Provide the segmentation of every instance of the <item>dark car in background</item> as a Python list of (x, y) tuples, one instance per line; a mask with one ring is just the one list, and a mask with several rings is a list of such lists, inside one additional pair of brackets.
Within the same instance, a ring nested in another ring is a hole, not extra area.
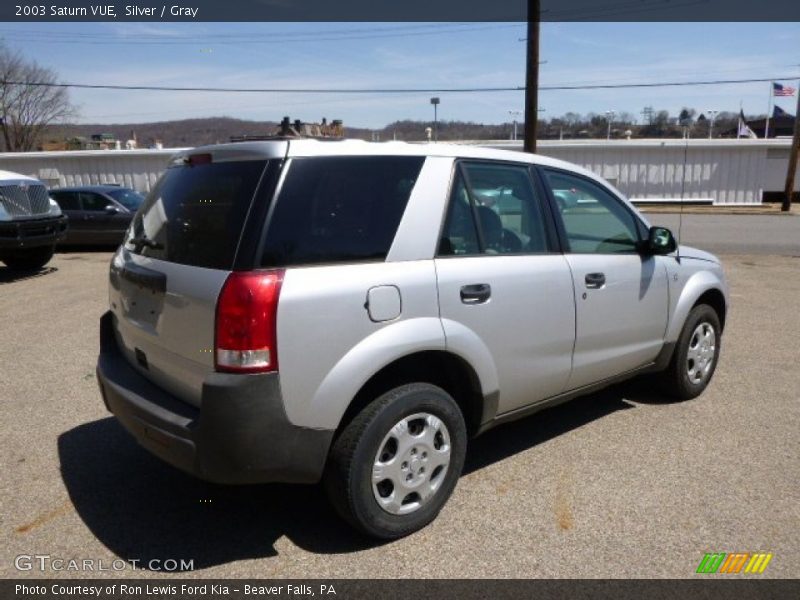
[(54, 189), (50, 190), (50, 196), (58, 203), (69, 222), (68, 236), (60, 245), (112, 244), (117, 245), (121, 242), (134, 214), (144, 200), (144, 196), (135, 190), (113, 185), (97, 185)]

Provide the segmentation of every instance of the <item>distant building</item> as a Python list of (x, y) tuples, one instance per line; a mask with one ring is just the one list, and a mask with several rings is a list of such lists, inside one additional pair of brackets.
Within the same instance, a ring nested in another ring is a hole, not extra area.
[(76, 136), (71, 138), (59, 140), (50, 140), (41, 144), (39, 148), (42, 151), (88, 150), (117, 150), (122, 148), (122, 142), (110, 133), (92, 134), (89, 138), (82, 136)]

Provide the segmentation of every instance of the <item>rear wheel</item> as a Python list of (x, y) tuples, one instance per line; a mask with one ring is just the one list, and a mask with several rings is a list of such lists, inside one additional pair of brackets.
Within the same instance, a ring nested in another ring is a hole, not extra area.
[(371, 536), (384, 539), (395, 539), (412, 533), (424, 527), (435, 518), (452, 493), (462, 470), (466, 448), (466, 428), (462, 413), (452, 397), (440, 388), (429, 384), (416, 383), (395, 388), (373, 401), (347, 425), (335, 441), (331, 451), (324, 479), (325, 488), (337, 512), (358, 529)]
[(2, 255), (2, 261), (10, 268), (16, 270), (38, 270), (48, 263), (52, 259), (54, 252), (54, 246), (43, 246), (31, 248), (15, 250), (6, 252)]
[(717, 313), (711, 306), (700, 304), (692, 309), (687, 318), (680, 336), (670, 365), (663, 375), (665, 384), (670, 395), (680, 400), (687, 400), (697, 397), (705, 390), (713, 375), (717, 365), (720, 350), (721, 328)]

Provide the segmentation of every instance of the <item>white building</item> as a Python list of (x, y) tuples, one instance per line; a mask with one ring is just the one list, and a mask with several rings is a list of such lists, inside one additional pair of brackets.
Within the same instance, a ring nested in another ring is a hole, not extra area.
[[(719, 204), (759, 204), (764, 192), (782, 192), (784, 185), (791, 143), (790, 139), (750, 140), (692, 140), (594, 140), (540, 141), (538, 145), (541, 154), (573, 162), (591, 170), (607, 179), (632, 199), (673, 199), (709, 200)], [(177, 149), (143, 149), (123, 151), (87, 151), (0, 153), (0, 168), (39, 178), (51, 187), (59, 187), (105, 183), (115, 183), (144, 192), (149, 191)], [(467, 143), (519, 150), (522, 142), (476, 141)]]

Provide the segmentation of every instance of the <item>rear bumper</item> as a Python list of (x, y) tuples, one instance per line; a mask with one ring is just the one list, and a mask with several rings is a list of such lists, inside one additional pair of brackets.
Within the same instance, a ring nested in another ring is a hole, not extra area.
[(107, 407), (142, 446), (167, 462), (202, 479), (219, 483), (251, 483), (274, 482), (313, 483), (320, 479), (334, 431), (298, 427), (289, 422), (284, 410), (277, 373), (258, 375), (237, 375), (214, 373), (204, 382), (201, 409), (188, 405), (151, 383), (128, 364), (118, 348), (113, 328), (113, 315), (108, 311), (100, 320), (100, 352), (96, 371), (103, 399)]
[(0, 248), (13, 249), (50, 245), (54, 244), (58, 241), (65, 238), (68, 226), (66, 216), (50, 217), (12, 221), (0, 221)]

